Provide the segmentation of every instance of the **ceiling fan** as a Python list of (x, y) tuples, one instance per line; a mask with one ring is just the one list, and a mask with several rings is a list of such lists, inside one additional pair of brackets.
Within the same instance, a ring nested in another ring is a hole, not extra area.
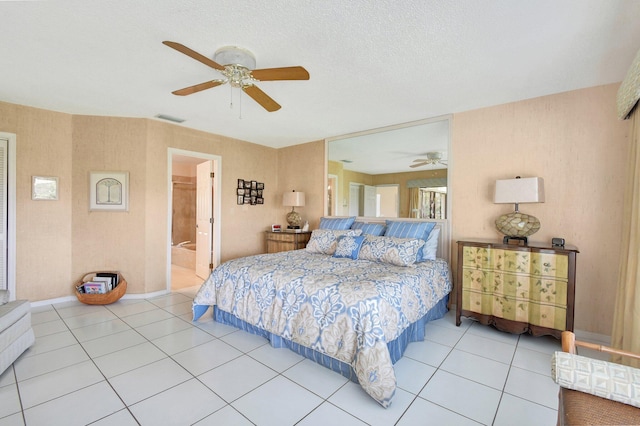
[(248, 95), (269, 112), (278, 111), (282, 107), (253, 83), (263, 81), (290, 80), (309, 80), (309, 74), (306, 69), (300, 66), (260, 69), (254, 69), (256, 64), (254, 54), (244, 49), (230, 45), (219, 49), (215, 52), (213, 60), (206, 57), (179, 43), (168, 41), (163, 41), (164, 44), (220, 72), (225, 77), (221, 79), (216, 79), (180, 89), (172, 92), (174, 95), (185, 96), (228, 83), (233, 87), (241, 88)]
[(447, 165), (446, 161), (442, 160), (442, 152), (427, 152), (426, 155), (427, 159), (417, 159), (412, 162), (415, 164), (411, 164), (410, 167), (413, 168), (419, 167), (427, 165), (435, 165), (440, 164), (445, 166)]

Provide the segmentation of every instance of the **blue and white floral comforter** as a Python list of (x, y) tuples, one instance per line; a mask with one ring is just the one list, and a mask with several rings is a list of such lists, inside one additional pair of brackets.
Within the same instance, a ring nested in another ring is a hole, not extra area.
[(229, 261), (216, 268), (198, 292), (194, 300), (194, 320), (209, 306), (213, 305), (247, 323), (338, 360), (351, 366), (362, 388), (384, 407), (388, 406), (396, 389), (396, 379), (387, 344), (395, 339), (411, 324), (422, 318), (433, 306), (451, 291), (449, 265), (443, 260), (428, 261), (405, 267), (365, 260), (352, 260), (298, 250), (293, 251), (246, 257)]

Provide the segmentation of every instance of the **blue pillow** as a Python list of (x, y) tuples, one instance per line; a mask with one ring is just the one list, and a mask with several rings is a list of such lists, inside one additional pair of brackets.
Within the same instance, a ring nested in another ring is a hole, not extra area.
[[(437, 223), (433, 222), (409, 222), (386, 220), (387, 228), (384, 235), (386, 236), (400, 238), (415, 238), (427, 241), (431, 232)], [(427, 260), (423, 251), (424, 247), (421, 247), (418, 254), (417, 262), (421, 262)]]
[(354, 215), (353, 217), (343, 218), (334, 218), (322, 217), (320, 221), (319, 229), (340, 230), (349, 230), (354, 222), (356, 217)]
[(336, 250), (333, 256), (337, 258), (349, 258), (354, 260), (358, 259), (358, 255), (361, 247), (365, 238), (364, 236), (358, 236), (342, 235), (338, 237)]
[(355, 221), (351, 226), (351, 229), (361, 229), (363, 235), (383, 236), (385, 231), (385, 226), (381, 224), (375, 223), (367, 223)]
[(422, 249), (423, 251), (423, 256), (422, 260), (435, 260), (437, 255), (437, 251), (439, 239), (439, 235), (440, 231), (437, 227), (431, 231), (425, 244)]

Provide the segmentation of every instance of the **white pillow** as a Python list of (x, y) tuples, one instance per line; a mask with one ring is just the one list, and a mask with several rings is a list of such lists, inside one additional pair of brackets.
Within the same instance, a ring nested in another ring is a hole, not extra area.
[(594, 359), (568, 353), (557, 351), (552, 355), (551, 376), (556, 383), (562, 387), (587, 393), (640, 408), (640, 369), (601, 360)]

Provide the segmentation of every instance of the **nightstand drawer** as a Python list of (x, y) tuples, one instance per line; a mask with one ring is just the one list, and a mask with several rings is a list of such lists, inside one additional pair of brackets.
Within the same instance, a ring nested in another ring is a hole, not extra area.
[(274, 253), (283, 251), (296, 250), (305, 248), (311, 236), (311, 232), (300, 232), (298, 233), (282, 231), (279, 232), (265, 231), (266, 251), (268, 253)]

